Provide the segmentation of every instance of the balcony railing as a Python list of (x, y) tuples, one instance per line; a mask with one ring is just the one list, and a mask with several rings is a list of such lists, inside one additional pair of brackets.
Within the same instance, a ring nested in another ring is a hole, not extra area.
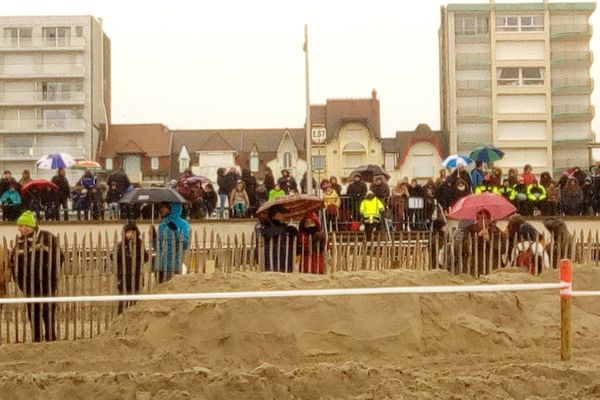
[(592, 51), (561, 51), (559, 52), (552, 52), (551, 58), (551, 62), (553, 66), (562, 65), (584, 64), (586, 65), (591, 64), (593, 59)]
[(78, 49), (85, 48), (86, 43), (84, 37), (60, 37), (52, 38), (41, 36), (35, 36), (31, 37), (20, 37), (12, 38), (8, 37), (0, 38), (0, 50), (29, 49), (33, 50), (44, 49)]
[(54, 92), (43, 92), (39, 91), (25, 92), (0, 92), (0, 104), (10, 103), (11, 104), (22, 104), (46, 102), (55, 103), (65, 102), (68, 103), (79, 103), (85, 101), (85, 96), (84, 92), (76, 91)]
[(556, 105), (552, 107), (552, 113), (554, 119), (575, 121), (588, 121), (594, 118), (595, 111), (594, 106), (589, 105)]
[(67, 153), (77, 158), (81, 158), (85, 157), (85, 148), (80, 146), (54, 146), (46, 147), (48, 146), (16, 147), (8, 147), (4, 146), (0, 148), (0, 158), (5, 159), (37, 159), (47, 154), (59, 152)]
[(38, 120), (32, 119), (12, 120), (8, 119), (0, 120), (0, 132), (19, 132), (42, 131), (83, 131), (85, 128), (85, 121), (82, 119), (42, 119)]
[(559, 78), (555, 79), (552, 79), (552, 89), (553, 93), (558, 93), (563, 92), (576, 94), (577, 93), (590, 93), (593, 89), (593, 80), (589, 78)]
[(36, 76), (63, 77), (81, 77), (85, 75), (85, 65), (77, 63), (37, 63), (35, 64), (4, 64), (0, 65), (0, 78), (11, 79), (9, 78), (32, 77)]
[(491, 80), (457, 80), (456, 84), (457, 90), (491, 90)]
[(457, 116), (491, 116), (491, 106), (462, 106), (457, 108)]
[(459, 69), (464, 69), (480, 67), (488, 67), (491, 63), (491, 57), (490, 53), (460, 53), (456, 55), (456, 67)]
[(579, 39), (577, 38), (587, 39), (592, 36), (592, 26), (588, 24), (561, 24), (559, 25), (551, 25), (551, 33), (550, 35), (552, 39)]

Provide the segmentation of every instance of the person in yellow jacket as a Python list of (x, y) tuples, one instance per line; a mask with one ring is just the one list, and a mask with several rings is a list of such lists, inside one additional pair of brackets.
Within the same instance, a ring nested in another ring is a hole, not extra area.
[(380, 218), (381, 214), (384, 210), (384, 205), (382, 201), (377, 197), (376, 197), (372, 191), (368, 191), (366, 197), (362, 201), (360, 205), (360, 213), (363, 219), (363, 223), (365, 227), (365, 231), (367, 240), (371, 240), (373, 231), (380, 223)]

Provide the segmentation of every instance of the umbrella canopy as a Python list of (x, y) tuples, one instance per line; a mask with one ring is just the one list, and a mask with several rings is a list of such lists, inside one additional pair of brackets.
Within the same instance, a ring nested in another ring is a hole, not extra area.
[(378, 175), (384, 176), (386, 180), (390, 178), (390, 175), (384, 170), (380, 166), (372, 164), (361, 166), (352, 171), (349, 178), (353, 179), (355, 175), (360, 175), (362, 180), (365, 181), (372, 182), (374, 177)]
[(92, 160), (83, 160), (81, 161), (77, 161), (70, 167), (71, 169), (86, 170), (94, 170), (98, 171), (102, 169), (101, 165), (97, 162)]
[(198, 183), (204, 184), (211, 183), (211, 181), (208, 177), (196, 175), (194, 175), (184, 179), (185, 183)]
[(274, 200), (266, 202), (257, 210), (256, 215), (259, 216), (265, 216), (272, 214), (274, 218), (282, 221), (286, 221), (292, 219), (300, 219), (310, 212), (324, 208), (324, 203), (322, 199), (313, 195), (299, 194), (280, 197)]
[(485, 210), (489, 212), (492, 220), (495, 220), (503, 218), (515, 212), (516, 208), (507, 200), (501, 195), (489, 193), (483, 193), (476, 195), (469, 195), (462, 198), (455, 203), (452, 207), (449, 216), (450, 218), (457, 219), (476, 220), (477, 215), (480, 211)]
[(477, 161), (488, 163), (500, 160), (504, 157), (504, 152), (492, 145), (484, 145), (476, 148), (468, 155), (472, 160)]
[(186, 203), (186, 200), (178, 193), (168, 188), (152, 187), (150, 188), (146, 188), (136, 189), (126, 194), (120, 199), (119, 203), (133, 204), (152, 203), (161, 203), (165, 202), (174, 203)]
[(461, 153), (457, 154), (456, 154), (448, 156), (442, 163), (443, 166), (447, 168), (454, 168), (460, 166), (458, 165), (466, 166), (474, 162), (473, 161), (473, 160), (466, 155)]
[(45, 179), (37, 179), (30, 181), (21, 187), (21, 194), (24, 195), (29, 191), (33, 189), (37, 189), (40, 190), (48, 188), (55, 190), (58, 190), (59, 188), (57, 185)]
[(67, 168), (75, 164), (74, 158), (70, 155), (66, 153), (53, 153), (41, 157), (36, 163), (36, 167), (40, 169), (44, 169), (48, 170), (52, 169)]

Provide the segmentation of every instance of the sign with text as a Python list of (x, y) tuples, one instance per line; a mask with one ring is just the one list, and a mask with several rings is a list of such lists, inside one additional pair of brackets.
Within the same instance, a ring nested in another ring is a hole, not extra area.
[(316, 144), (321, 144), (325, 142), (326, 136), (326, 129), (321, 127), (317, 128), (312, 128), (311, 135), (312, 142)]

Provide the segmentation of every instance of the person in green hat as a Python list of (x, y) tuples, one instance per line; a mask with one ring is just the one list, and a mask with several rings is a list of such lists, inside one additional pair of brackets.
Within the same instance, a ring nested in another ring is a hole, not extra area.
[[(21, 291), (28, 297), (45, 297), (57, 295), (58, 269), (64, 259), (58, 243), (58, 239), (50, 232), (40, 229), (33, 211), (27, 210), (20, 215), (16, 222), (19, 235), (11, 252), (10, 259), (14, 279)], [(56, 340), (56, 303), (36, 303), (27, 305), (28, 314), (31, 326), (33, 342)]]

